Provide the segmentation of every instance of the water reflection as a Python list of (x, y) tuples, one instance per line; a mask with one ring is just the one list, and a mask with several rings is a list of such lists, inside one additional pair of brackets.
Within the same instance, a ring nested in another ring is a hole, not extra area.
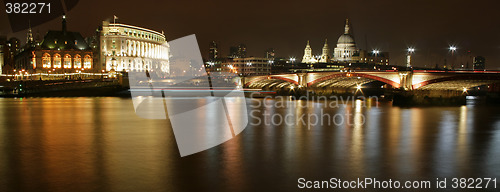
[[(250, 123), (265, 120), (272, 121), (272, 115), (290, 115), (291, 123), (250, 125), (232, 140), (206, 151), (181, 158), (168, 120), (147, 120), (135, 116), (131, 100), (115, 98), (31, 98), (27, 99), (0, 99), (0, 176), (6, 179), (0, 180), (0, 191), (204, 191), (208, 190), (223, 191), (296, 190), (297, 178), (317, 179), (369, 177), (419, 180), (440, 177), (500, 177), (500, 112), (494, 107), (469, 105), (458, 107), (401, 108), (374, 102), (358, 100), (332, 107), (328, 104), (306, 101), (286, 101), (294, 107), (275, 107), (276, 100), (247, 100), (249, 112), (257, 109), (256, 118), (248, 117)], [(323, 119), (317, 123), (304, 124), (300, 117), (309, 114), (331, 117), (329, 121)], [(202, 110), (200, 115), (206, 119), (216, 118), (217, 114)], [(337, 125), (330, 120), (336, 115), (346, 118)], [(228, 103), (229, 111), (238, 112), (242, 109)], [(270, 104), (254, 107), (257, 102)], [(203, 139), (208, 135), (198, 135), (198, 139)]]

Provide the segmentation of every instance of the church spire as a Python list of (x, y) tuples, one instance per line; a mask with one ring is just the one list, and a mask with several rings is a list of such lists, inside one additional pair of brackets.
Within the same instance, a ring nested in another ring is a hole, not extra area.
[(349, 21), (350, 20), (346, 19), (345, 26), (345, 33), (343, 34), (350, 34), (350, 30)]
[(330, 55), (330, 49), (327, 42), (327, 39), (325, 39), (325, 43), (323, 48), (322, 50), (322, 54), (319, 62), (322, 63), (329, 63), (331, 58)]
[(33, 37), (32, 30), (30, 22), (30, 19), (29, 21), (29, 26), (27, 36), (27, 44), (29, 44), (33, 42)]
[(312, 53), (312, 48), (310, 47), (309, 40), (307, 42), (306, 48), (304, 50), (304, 55), (302, 61), (302, 63), (310, 63), (313, 58)]

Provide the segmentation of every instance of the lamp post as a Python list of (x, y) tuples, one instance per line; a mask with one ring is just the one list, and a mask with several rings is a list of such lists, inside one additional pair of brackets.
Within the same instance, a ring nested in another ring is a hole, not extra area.
[(449, 49), (451, 51), (452, 59), (451, 57), (452, 60), (451, 65), (451, 69), (454, 69), (454, 62), (455, 58), (454, 60), (454, 54), (457, 49), (458, 48), (454, 46), (450, 46)]
[(415, 51), (415, 49), (411, 47), (407, 49), (407, 67), (410, 68), (411, 66), (411, 56)]
[(374, 63), (377, 63), (378, 59), (378, 54), (379, 56), (380, 51), (376, 49), (374, 49), (373, 51), (372, 49), (372, 54), (375, 56), (374, 61)]

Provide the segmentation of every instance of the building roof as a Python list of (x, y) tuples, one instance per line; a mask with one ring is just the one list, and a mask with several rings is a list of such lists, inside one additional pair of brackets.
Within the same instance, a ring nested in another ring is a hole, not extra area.
[(46, 35), (45, 35), (41, 44), (41, 48), (44, 49), (52, 49), (69, 50), (73, 49), (74, 50), (90, 50), (90, 48), (80, 33), (76, 32), (58, 31), (48, 31)]
[(349, 34), (344, 34), (340, 36), (337, 43), (340, 44), (355, 44), (354, 38)]

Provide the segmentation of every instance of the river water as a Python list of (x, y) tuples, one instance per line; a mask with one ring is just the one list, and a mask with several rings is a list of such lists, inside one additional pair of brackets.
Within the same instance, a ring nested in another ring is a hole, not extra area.
[[(287, 105), (277, 105), (278, 100), (247, 99), (249, 126), (232, 139), (213, 148), (181, 158), (169, 120), (154, 120), (141, 118), (135, 115), (131, 99), (107, 97), (97, 98), (0, 98), (0, 183), (0, 191), (294, 191), (298, 190), (298, 179), (317, 180), (327, 180), (334, 178), (345, 180), (370, 177), (382, 180), (429, 180), (434, 182), (437, 178), (496, 178), (500, 181), (500, 107), (470, 103), (456, 107), (416, 107), (408, 108), (394, 107), (389, 103), (380, 103), (370, 100), (341, 103), (302, 101), (286, 101)], [(317, 121), (313, 118), (300, 119), (311, 115), (328, 118)], [(197, 115), (206, 116), (206, 111)], [(291, 113), (288, 118), (279, 119)]]

